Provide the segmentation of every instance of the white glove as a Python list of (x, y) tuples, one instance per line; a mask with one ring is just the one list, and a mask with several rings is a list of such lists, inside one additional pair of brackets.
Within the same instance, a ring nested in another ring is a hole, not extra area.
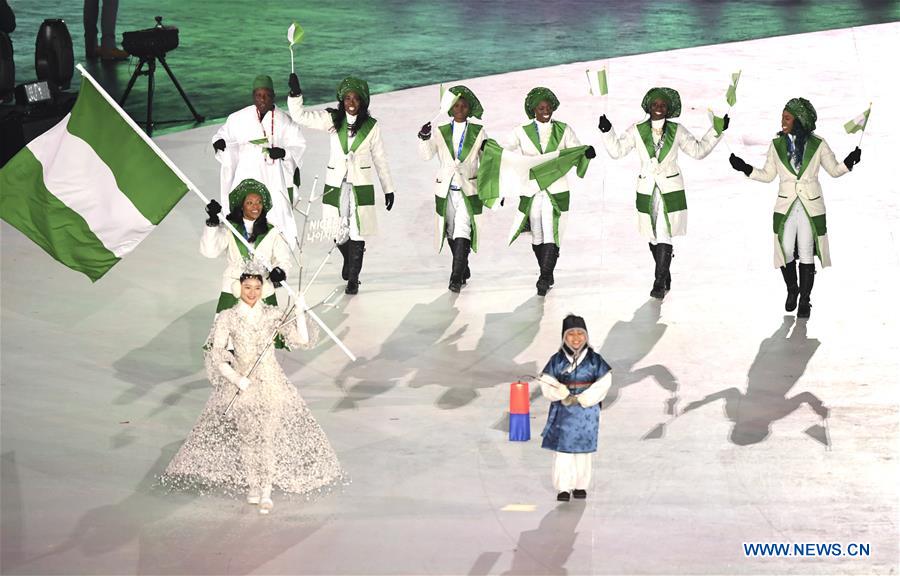
[(559, 401), (569, 396), (569, 389), (564, 385), (559, 383), (557, 379), (548, 374), (542, 374), (537, 378), (536, 383), (540, 385), (542, 394), (551, 401)]
[(246, 391), (249, 386), (251, 382), (249, 378), (244, 376), (239, 379), (236, 385), (241, 392)]

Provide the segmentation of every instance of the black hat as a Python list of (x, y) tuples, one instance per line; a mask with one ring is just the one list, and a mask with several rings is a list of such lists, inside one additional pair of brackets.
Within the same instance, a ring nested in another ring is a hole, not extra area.
[(580, 329), (587, 332), (587, 329), (585, 321), (582, 317), (570, 314), (564, 318), (562, 325), (562, 337), (564, 338), (567, 331), (573, 329)]

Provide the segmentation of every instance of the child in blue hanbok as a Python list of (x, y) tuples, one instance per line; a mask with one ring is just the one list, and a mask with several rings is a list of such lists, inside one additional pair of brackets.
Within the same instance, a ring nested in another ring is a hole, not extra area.
[(585, 499), (590, 482), (592, 469), (591, 455), (597, 448), (601, 402), (608, 392), (611, 382), (611, 368), (601, 356), (590, 347), (584, 318), (570, 314), (563, 320), (562, 333), (562, 343), (559, 351), (552, 356), (538, 378), (543, 395), (551, 401), (547, 422), (542, 434), (543, 438), (542, 447), (555, 451), (552, 475), (554, 487), (558, 492), (557, 501), (569, 501), (570, 495), (577, 499)]

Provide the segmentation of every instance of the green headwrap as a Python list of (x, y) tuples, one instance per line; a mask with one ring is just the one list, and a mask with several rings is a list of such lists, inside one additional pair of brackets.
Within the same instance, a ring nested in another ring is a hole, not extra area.
[(642, 101), (641, 107), (646, 113), (650, 114), (650, 106), (654, 100), (660, 98), (666, 101), (668, 110), (667, 114), (667, 118), (675, 118), (681, 115), (681, 102), (679, 93), (675, 90), (667, 87), (654, 87), (647, 92)]
[(812, 132), (816, 129), (817, 113), (810, 101), (801, 97), (789, 100), (785, 105), (784, 109), (794, 116), (795, 120), (799, 121), (803, 128), (808, 132)]
[(268, 89), (274, 93), (274, 86), (273, 81), (271, 77), (267, 75), (257, 75), (253, 82), (252, 89), (254, 91), (260, 88), (264, 88)]
[(265, 185), (258, 181), (253, 179), (245, 179), (236, 186), (229, 194), (229, 212), (233, 212), (242, 205), (247, 195), (255, 193), (261, 196), (263, 203), (263, 208), (266, 213), (272, 208), (271, 196)]
[(349, 75), (338, 84), (336, 92), (337, 100), (342, 101), (345, 95), (349, 92), (353, 92), (358, 95), (365, 108), (368, 108), (370, 97), (368, 85), (366, 81)]
[(552, 111), (556, 111), (560, 104), (559, 100), (551, 90), (545, 87), (535, 87), (526, 96), (524, 105), (526, 114), (530, 120), (535, 117), (534, 109), (539, 105), (541, 101), (546, 101), (550, 104)]
[[(458, 85), (450, 88), (449, 91), (466, 100), (470, 107), (469, 113), (469, 117), (473, 116), (476, 118), (481, 119), (484, 111), (480, 102), (473, 92), (464, 85)], [(448, 112), (448, 116), (452, 116), (452, 109)]]

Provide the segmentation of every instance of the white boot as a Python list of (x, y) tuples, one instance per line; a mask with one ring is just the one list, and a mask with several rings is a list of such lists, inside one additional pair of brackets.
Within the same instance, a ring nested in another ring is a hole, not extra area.
[(265, 486), (262, 490), (261, 495), (259, 502), (259, 513), (264, 515), (269, 514), (274, 507), (273, 501), (271, 497), (272, 486), (270, 484)]

